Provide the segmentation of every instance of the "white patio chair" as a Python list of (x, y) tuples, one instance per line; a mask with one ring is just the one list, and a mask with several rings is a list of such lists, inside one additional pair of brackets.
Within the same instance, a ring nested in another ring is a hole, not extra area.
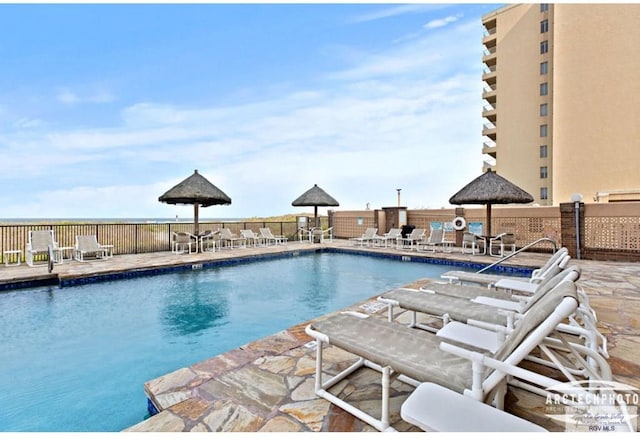
[(192, 234), (187, 232), (173, 232), (172, 250), (173, 254), (179, 254), (188, 252), (190, 254), (198, 251), (198, 238)]
[(47, 262), (50, 255), (50, 251), (49, 246), (52, 249), (54, 258), (56, 260), (59, 252), (59, 247), (55, 239), (54, 230), (30, 230), (28, 233), (28, 242), (26, 246), (26, 250), (25, 259), (27, 264), (32, 267), (35, 265), (35, 257), (47, 256), (47, 259), (43, 262)]
[(101, 245), (98, 241), (96, 235), (76, 235), (74, 254), (77, 261), (84, 262), (87, 257), (92, 256), (97, 259), (106, 259), (108, 255), (107, 251), (109, 247)]

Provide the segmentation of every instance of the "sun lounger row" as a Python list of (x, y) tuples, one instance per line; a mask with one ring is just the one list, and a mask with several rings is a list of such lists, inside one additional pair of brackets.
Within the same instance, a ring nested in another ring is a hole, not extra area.
[[(395, 379), (417, 388), (402, 405), (401, 417), (424, 430), (536, 431), (542, 428), (503, 412), (503, 399), (508, 386), (515, 386), (546, 397), (553, 388), (568, 384), (581, 385), (580, 381), (611, 381), (612, 375), (607, 360), (606, 341), (597, 330), (597, 320), (584, 291), (576, 284), (582, 272), (577, 265), (567, 265), (566, 254), (550, 258), (551, 264), (535, 273), (536, 289), (529, 293), (496, 287), (495, 281), (488, 287), (445, 283), (427, 283), (423, 289), (394, 289), (378, 298), (389, 306), (387, 319), (353, 312), (334, 315), (311, 323), (305, 331), (317, 341), (315, 390), (317, 394), (381, 431), (391, 431), (390, 408)], [(344, 387), (351, 375), (363, 367), (373, 369), (381, 374), (381, 415), (374, 415), (348, 401), (354, 386)], [(332, 345), (354, 355), (358, 359), (350, 367), (326, 366), (332, 359), (323, 360), (323, 352)], [(457, 421), (438, 409), (447, 403), (465, 410), (465, 421)], [(595, 394), (590, 386), (575, 386), (572, 390), (578, 403), (585, 395)], [(394, 307), (410, 312), (411, 323), (399, 323)], [(439, 319), (427, 326), (419, 326), (419, 316)], [(486, 418), (486, 424), (470, 423), (476, 418)], [(325, 380), (327, 372), (338, 373)]]
[(374, 227), (368, 227), (360, 237), (348, 238), (352, 245), (362, 247), (367, 246), (388, 247), (393, 246), (399, 249), (407, 248), (419, 251), (427, 251), (436, 252), (438, 249), (450, 253), (453, 249), (454, 242), (445, 238), (445, 230), (442, 228), (437, 228), (431, 229), (429, 237), (425, 235), (425, 229), (415, 228), (405, 237), (403, 237), (401, 228), (393, 228), (382, 235), (378, 235), (378, 229)]
[(221, 228), (220, 230), (214, 231), (206, 231), (202, 234), (198, 236), (184, 232), (177, 232), (173, 233), (172, 246), (172, 252), (177, 254), (184, 253), (191, 253), (201, 251), (215, 252), (216, 249), (228, 248), (226, 249), (266, 246), (283, 245), (287, 243), (288, 237), (281, 235), (274, 235), (269, 228), (260, 228), (258, 234), (249, 229), (240, 230), (240, 235), (234, 233), (228, 228)]

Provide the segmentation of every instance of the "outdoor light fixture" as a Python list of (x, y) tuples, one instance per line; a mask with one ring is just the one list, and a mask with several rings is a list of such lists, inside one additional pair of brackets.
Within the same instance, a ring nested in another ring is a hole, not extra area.
[(397, 205), (400, 206), (401, 204), (400, 193), (402, 189), (398, 188), (397, 190), (396, 188), (397, 194)]
[(577, 259), (581, 259), (580, 242), (580, 230), (579, 215), (580, 203), (582, 200), (582, 195), (579, 193), (575, 193), (571, 195), (571, 201), (574, 202), (575, 225), (576, 231), (576, 255)]

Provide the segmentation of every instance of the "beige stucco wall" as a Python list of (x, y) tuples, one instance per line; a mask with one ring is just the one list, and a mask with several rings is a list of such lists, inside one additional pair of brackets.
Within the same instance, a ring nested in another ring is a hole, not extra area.
[(554, 193), (559, 202), (569, 201), (573, 192), (580, 192), (586, 201), (592, 201), (597, 191), (640, 189), (640, 4), (592, 4), (588, 5), (562, 4), (555, 7), (555, 32), (554, 145)]

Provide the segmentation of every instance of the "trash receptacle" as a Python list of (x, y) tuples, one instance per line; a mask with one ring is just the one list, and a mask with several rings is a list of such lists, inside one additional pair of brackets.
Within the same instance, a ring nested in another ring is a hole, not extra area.
[(413, 225), (403, 225), (401, 230), (401, 234), (403, 238), (407, 238), (416, 227)]

